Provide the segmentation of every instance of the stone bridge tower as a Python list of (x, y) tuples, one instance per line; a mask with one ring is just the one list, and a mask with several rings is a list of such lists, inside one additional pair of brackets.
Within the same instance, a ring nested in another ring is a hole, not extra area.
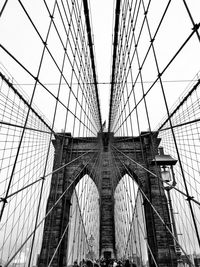
[[(159, 267), (176, 266), (176, 255), (174, 247), (174, 242), (166, 227), (167, 226), (171, 229), (170, 219), (167, 202), (161, 182), (154, 176), (145, 170), (145, 168), (155, 173), (157, 171), (151, 163), (153, 159), (152, 155), (157, 153), (160, 140), (155, 132), (142, 132), (140, 136), (136, 137), (114, 137), (113, 133), (103, 132), (98, 134), (97, 138), (72, 138), (70, 134), (58, 134), (53, 142), (55, 150), (54, 170), (64, 165), (66, 166), (53, 174), (47, 208), (47, 213), (51, 208), (57, 199), (63, 195), (62, 200), (55, 207), (50, 215), (46, 217), (44, 229), (43, 240), (40, 256), (37, 263), (39, 267), (46, 267), (53, 255), (61, 236), (69, 221), (70, 205), (70, 200), (74, 189), (76, 185), (85, 174), (89, 174), (95, 183), (99, 191), (100, 201), (100, 256), (109, 255), (114, 258), (116, 250), (115, 245), (114, 208), (114, 197), (113, 193), (120, 179), (126, 174), (132, 177), (140, 186), (145, 194), (163, 219), (164, 223), (159, 219), (152, 207), (146, 198), (143, 199), (148, 243), (151, 248), (151, 253), (149, 253), (149, 267), (156, 266), (153, 259), (154, 258)], [(60, 247), (53, 260), (50, 266), (57, 267), (62, 267), (66, 266), (66, 257), (68, 234), (67, 231)], [(98, 159), (98, 167), (94, 171), (93, 167), (94, 161)], [(116, 165), (119, 170), (118, 175), (113, 176), (115, 172)], [(53, 218), (53, 226), (49, 227), (51, 218)], [(67, 194), (64, 193), (68, 187)], [(78, 157), (78, 160), (72, 160)], [(115, 158), (113, 162), (113, 154)]]

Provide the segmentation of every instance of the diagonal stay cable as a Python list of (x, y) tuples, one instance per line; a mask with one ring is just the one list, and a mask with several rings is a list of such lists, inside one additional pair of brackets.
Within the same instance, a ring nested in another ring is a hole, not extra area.
[(119, 23), (120, 9), (121, 0), (117, 0), (116, 2), (115, 19), (114, 37), (113, 50), (113, 57), (112, 68), (111, 85), (110, 101), (109, 116), (109, 121), (108, 130), (110, 133), (111, 127), (111, 120), (113, 105), (114, 86), (115, 78), (116, 59), (117, 50), (118, 40)]
[(51, 134), (51, 132), (37, 129), (35, 128), (28, 127), (24, 127), (24, 126), (11, 123), (3, 121), (0, 121), (0, 124), (3, 125), (14, 127), (27, 130), (38, 132), (47, 134)]
[(148, 94), (152, 89), (157, 82), (160, 81), (160, 80), (162, 76), (172, 63), (182, 50), (185, 46), (190, 40), (195, 33), (196, 33), (197, 29), (199, 29), (200, 25), (200, 23), (196, 25), (196, 28), (192, 29), (192, 31), (186, 39), (173, 56), (163, 69), (158, 75), (158, 76), (149, 88), (141, 98), (136, 105), (131, 111), (122, 123), (117, 129), (115, 132), (117, 132), (119, 128), (123, 125), (128, 118), (133, 112), (136, 108), (143, 100)]
[[(80, 205), (79, 202), (79, 198), (80, 200), (82, 193), (83, 195), (83, 190), (84, 190), (86, 185), (85, 185), (80, 196), (78, 197), (76, 190), (75, 191), (74, 190), (77, 201), (78, 208), (81, 220), (83, 227), (85, 237), (86, 235), (86, 240), (88, 248), (89, 248), (89, 242), (87, 237), (86, 228), (81, 211)], [(67, 223), (69, 224), (67, 224), (61, 237), (60, 238), (59, 242), (54, 252), (48, 265), (48, 267), (50, 267), (53, 260), (60, 246), (62, 241), (69, 226), (70, 222)], [(95, 169), (95, 167), (96, 163), (100, 156), (100, 153), (98, 153), (98, 157), (96, 159), (94, 163), (91, 172), (90, 170), (90, 175)], [(73, 215), (72, 213), (71, 218)], [(76, 234), (77, 236), (77, 233)]]
[(170, 114), (170, 116), (168, 116), (166, 120), (162, 123), (163, 124), (159, 126), (158, 131), (162, 130), (164, 129), (162, 129), (164, 125), (168, 122), (170, 118), (174, 116), (174, 115), (179, 109), (187, 100), (191, 95), (197, 88), (200, 84), (200, 78), (196, 83), (191, 89), (188, 93), (177, 106)]
[(42, 122), (50, 131), (54, 133), (53, 129), (49, 126), (46, 122), (35, 110), (22, 95), (22, 94), (19, 93), (14, 86), (5, 76), (2, 72), (0, 72), (0, 76), (5, 83), (10, 87), (11, 87), (14, 92), (20, 99), (21, 100), (22, 100), (27, 107), (30, 108), (31, 111), (35, 114), (38, 119), (39, 117), (40, 122), (41, 120)]
[[(167, 182), (162, 180), (162, 178), (157, 175), (146, 168), (139, 163), (134, 160), (118, 149), (114, 146), (112, 144), (112, 148), (113, 148), (118, 152), (134, 163), (138, 166), (146, 171), (150, 174), (157, 178), (161, 181), (169, 186), (171, 185)], [(172, 188), (174, 189), (183, 195), (188, 199), (188, 195), (177, 188), (175, 187)], [(191, 196), (190, 195), (190, 200), (199, 205), (200, 207), (200, 202), (196, 200)]]
[[(145, 240), (148, 248), (154, 262), (157, 267), (158, 267), (157, 263), (151, 249), (149, 243), (148, 245), (148, 241), (147, 239)], [(132, 228), (130, 227), (127, 239), (126, 249), (127, 249), (129, 238), (129, 237), (131, 234), (131, 229)], [(121, 173), (119, 167), (116, 163), (116, 161), (114, 160), (117, 172), (121, 175)], [(132, 226), (132, 225), (134, 221), (133, 218), (134, 220), (134, 214), (136, 209), (137, 209), (135, 205), (134, 209), (131, 222), (131, 226)], [(124, 166), (127, 171), (127, 168), (121, 160), (119, 159)], [(137, 221), (140, 226), (141, 227), (140, 223), (137, 217)], [(142, 232), (144, 239), (146, 238), (145, 237), (143, 231)], [(113, 154), (114, 154), (112, 151), (112, 156), (113, 160), (114, 158)], [(139, 187), (140, 187), (139, 183), (138, 186)], [(132, 202), (131, 205), (133, 205)]]
[(8, 2), (8, 0), (5, 0), (5, 1), (0, 12), (0, 17), (1, 17)]
[(17, 250), (12, 257), (8, 260), (4, 266), (6, 267), (10, 266), (9, 265), (16, 256), (21, 250), (27, 242), (33, 235), (39, 227), (54, 209), (57, 205), (62, 199), (67, 192), (76, 181), (77, 179), (78, 181), (79, 176), (81, 173), (93, 158), (94, 156), (87, 161), (89, 162), (86, 162), (85, 166), (81, 168), (81, 169), (76, 175), (74, 179), (64, 191), (57, 200), (54, 204), (48, 211), (44, 217), (37, 225), (32, 233), (30, 233), (26, 239)]
[[(31, 77), (47, 91), (51, 96), (55, 99), (67, 110), (75, 117), (76, 117), (77, 120), (84, 125), (84, 127), (88, 128), (88, 126), (79, 119), (81, 118), (79, 118), (73, 114), (73, 113), (60, 99), (56, 99), (55, 95), (39, 80), (39, 78), (34, 76), (20, 61), (13, 55), (1, 44), (0, 43), (0, 48), (4, 50), (15, 62), (16, 60), (16, 63), (26, 71)], [(95, 134), (93, 131), (92, 133), (95, 135)]]
[[(78, 53), (75, 57), (75, 53), (76, 53), (78, 49), (80, 54), (81, 54), (79, 45), (77, 48), (76, 44), (78, 39), (77, 35), (76, 37), (73, 37), (71, 27), (69, 27), (69, 31), (67, 33), (66, 31), (67, 37), (67, 44), (68, 42), (72, 51), (75, 46), (75, 52), (73, 52), (74, 56), (74, 62), (79, 70), (83, 68), (81, 67), (79, 67), (77, 61), (77, 56), (78, 56), (80, 62), (82, 62), (82, 66), (84, 64), (81, 59), (81, 57)], [(78, 74), (74, 71), (74, 67), (72, 61), (70, 58), (66, 48), (63, 44), (63, 42), (58, 29), (53, 19), (53, 24), (57, 33), (57, 34), (65, 52), (65, 54), (67, 57), (69, 61), (71, 67), (77, 79), (80, 74)], [(74, 93), (71, 86), (67, 80), (63, 73), (62, 72), (62, 77), (70, 90), (71, 94), (72, 93), (80, 107), (81, 107), (81, 105)], [(54, 62), (56, 66), (60, 73), (60, 69), (54, 57), (49, 49), (47, 47), (47, 50), (49, 54)], [(32, 20), (28, 14), (24, 7), (23, 8), (27, 15), (31, 23), (36, 30), (37, 32), (37, 29)], [(71, 15), (71, 19), (72, 20), (68, 21), (68, 24), (73, 26), (74, 31), (74, 35), (75, 33), (74, 24), (72, 18), (72, 13)], [(69, 36), (69, 32), (71, 32), (72, 38), (74, 43), (72, 45)], [(49, 14), (50, 17), (51, 15), (51, 14), (47, 4), (45, 0), (45, 4)], [(82, 76), (82, 84), (84, 84), (85, 77), (84, 79)], [(81, 89), (83, 93), (83, 89), (81, 85)], [(88, 102), (88, 98), (85, 98), (87, 102)], [(56, 4), (59, 9), (58, 4), (58, 3), (56, 3)], [(78, 29), (78, 31), (80, 34), (80, 29)], [(91, 109), (94, 108), (92, 105)], [(42, 41), (41, 37), (39, 36), (41, 40)], [(78, 20), (77, 23), (79, 24)], [(84, 56), (86, 57), (85, 53)], [(89, 72), (89, 67), (88, 70)], [(91, 88), (89, 91), (90, 92)], [(98, 122), (99, 124), (99, 119)]]
[[(179, 246), (182, 251), (187, 258), (191, 265), (191, 266), (195, 267), (193, 263), (192, 264), (191, 260), (184, 249), (183, 248), (179, 243), (179, 242), (170, 229), (167, 224), (163, 219), (157, 210), (151, 202), (147, 195), (145, 194), (140, 185), (141, 184), (138, 184), (139, 190), (142, 194), (144, 198), (145, 198), (152, 208), (161, 222), (166, 228), (168, 232), (169, 232), (173, 239)], [(120, 158), (118, 158), (125, 168), (128, 174), (131, 176), (131, 174), (127, 167), (124, 163)]]
[(94, 151), (94, 149), (92, 149), (82, 154), (76, 158), (56, 169), (51, 172), (46, 174), (42, 177), (33, 182), (34, 183), (29, 184), (26, 186), (16, 191), (9, 195), (5, 198), (0, 198), (0, 202), (8, 201), (7, 200), (7, 199), (20, 192), (37, 183), (40, 181), (42, 181), (47, 177), (59, 171), (68, 166), (74, 162), (78, 160), (88, 154)]
[(88, 43), (90, 51), (90, 57), (92, 66), (93, 76), (95, 88), (96, 98), (97, 102), (98, 112), (100, 125), (100, 129), (102, 132), (102, 123), (100, 107), (99, 100), (97, 84), (97, 79), (95, 65), (94, 59), (94, 55), (92, 39), (91, 30), (89, 13), (88, 2), (87, 0), (83, 0), (83, 2), (85, 17), (86, 24), (88, 39)]

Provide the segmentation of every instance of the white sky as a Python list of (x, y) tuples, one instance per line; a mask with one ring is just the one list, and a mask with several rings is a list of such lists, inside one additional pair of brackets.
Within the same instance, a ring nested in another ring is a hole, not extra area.
[[(100, 82), (109, 83), (111, 74), (112, 52), (112, 37), (113, 21), (114, 7), (115, 9), (114, 2), (116, 1), (110, 0), (90, 0), (92, 16), (92, 20), (94, 36), (95, 51), (96, 57), (96, 61), (98, 76), (98, 81)], [(99, 84), (98, 89), (99, 87), (99, 92), (101, 107), (102, 121), (106, 120), (108, 122), (109, 105), (110, 91), (110, 84)]]
[[(110, 80), (112, 59), (112, 31), (114, 22), (113, 13), (115, 9), (115, 1), (97, 0), (90, 0), (92, 15), (92, 20), (94, 35), (94, 40), (97, 63), (98, 81), (101, 82), (109, 82)], [(158, 35), (157, 42), (155, 42), (155, 47), (161, 71), (163, 69), (183, 42), (191, 32), (192, 26), (191, 22), (182, 1), (180, 0), (172, 1), (161, 30)], [(168, 103), (170, 108), (175, 103), (178, 98), (185, 90), (190, 80), (192, 80), (200, 69), (199, 59), (200, 55), (199, 43), (195, 35), (189, 42), (166, 73), (163, 76), (164, 85)], [(150, 114), (150, 118), (154, 127), (155, 128), (167, 111), (163, 108), (164, 104), (161, 99), (162, 98), (155, 85), (155, 89), (154, 91), (147, 101)], [(152, 1), (148, 17), (152, 34), (155, 31), (165, 7), (166, 7), (168, 0), (163, 1)], [(99, 92), (101, 104), (101, 109), (103, 120), (107, 120), (109, 109), (110, 85), (103, 85), (99, 84)], [(199, 16), (200, 4), (199, 0), (191, 1), (187, 1), (195, 22), (198, 23), (200, 20)], [(155, 79), (156, 72), (154, 68), (155, 64), (149, 63), (147, 71), (144, 67), (143, 76), (145, 82), (152, 81)], [(149, 44), (149, 36), (148, 39), (144, 35), (141, 39), (139, 54), (144, 54)], [(143, 1), (147, 4), (149, 1)], [(151, 85), (147, 84), (146, 88)], [(143, 13), (141, 17), (143, 20)]]
[[(25, 16), (17, 0), (8, 1), (5, 11), (0, 19), (0, 42), (12, 53), (32, 72), (36, 73), (40, 57), (35, 55), (41, 53), (41, 44), (33, 31), (32, 27)], [(110, 83), (112, 57), (112, 43), (113, 15), (115, 8), (115, 1), (111, 0), (90, 0), (92, 24), (94, 36), (94, 46), (96, 57), (96, 66), (99, 82)], [(181, 0), (172, 1), (172, 2), (155, 44), (156, 50), (161, 70), (166, 65), (185, 39), (191, 33), (192, 25)], [(168, 81), (179, 80), (179, 82), (165, 82), (165, 88), (168, 102), (170, 107), (173, 104), (180, 94), (185, 89), (188, 82), (182, 80), (191, 80), (200, 69), (199, 59), (200, 55), (199, 48), (199, 44), (195, 36), (185, 48), (183, 52), (177, 58), (176, 63), (172, 65), (163, 77), (163, 81)], [(22, 1), (31, 15), (33, 20), (44, 37), (49, 22), (48, 15), (40, 0), (35, 0), (33, 6), (32, 1)], [(0, 49), (0, 59), (19, 84), (35, 82), (26, 74), (7, 56)], [(149, 110), (151, 117), (157, 123), (152, 123), (155, 127), (160, 120), (165, 115), (165, 110), (161, 111), (163, 104), (155, 88), (155, 94), (149, 97)], [(164, 8), (168, 1), (152, 1), (150, 10), (148, 16), (152, 32), (154, 32), (157, 26)], [(99, 91), (102, 117), (102, 121), (108, 120), (110, 89), (110, 84), (99, 84)], [(50, 97), (44, 93), (41, 95), (39, 89), (35, 99), (35, 103), (44, 114), (48, 117), (50, 112), (48, 106), (52, 105)], [(40, 75), (44, 79), (44, 83), (59, 82), (54, 68), (48, 64), (48, 57), (46, 60), (45, 72)], [(191, 2), (187, 0), (196, 24), (200, 22), (199, 16), (200, 4), (199, 0), (194, 0)], [(155, 75), (153, 67), (149, 63), (147, 71), (143, 70), (144, 81), (151, 81), (155, 79)], [(60, 61), (61, 58), (59, 47), (56, 40), (53, 35), (55, 46), (49, 46)], [(144, 36), (140, 46), (141, 58), (146, 48), (149, 43), (149, 39)], [(23, 89), (30, 97), (32, 90), (31, 86), (23, 86)], [(59, 122), (58, 129), (62, 129), (63, 122)], [(49, 105), (44, 105), (44, 101), (40, 101), (43, 97)], [(55, 91), (56, 89), (50, 86), (50, 90)], [(143, 131), (148, 127), (145, 124)], [(156, 105), (152, 105), (152, 99)], [(51, 75), (50, 73), (55, 73), (55, 75)], [(147, 83), (146, 88), (150, 85)]]

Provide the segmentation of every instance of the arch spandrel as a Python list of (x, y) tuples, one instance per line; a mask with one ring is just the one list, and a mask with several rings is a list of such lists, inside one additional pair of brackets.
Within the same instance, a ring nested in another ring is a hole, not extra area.
[(70, 200), (74, 189), (81, 179), (86, 175), (88, 175), (92, 180), (96, 186), (99, 192), (98, 182), (99, 178), (97, 171), (93, 168), (92, 169), (92, 164), (88, 164), (85, 160), (78, 162), (78, 164), (70, 164), (70, 166), (66, 168), (65, 167), (64, 175), (63, 180), (64, 178), (65, 188), (69, 187), (68, 193), (68, 197)]
[(120, 173), (116, 176), (116, 183), (114, 185), (114, 191), (115, 191), (122, 178), (126, 175), (130, 176), (142, 189), (143, 187), (142, 180), (145, 180), (143, 179), (142, 178), (137, 176), (137, 171), (133, 168), (128, 165), (123, 166), (122, 164), (121, 169)]
[(116, 167), (117, 171), (115, 172), (114, 185), (114, 191), (122, 177), (126, 174), (130, 176), (133, 180), (135, 180), (138, 185), (145, 191), (146, 191), (147, 184), (150, 177), (155, 177), (150, 173), (158, 173), (158, 171), (156, 167), (154, 166), (148, 166), (148, 170), (152, 171), (151, 172), (147, 172), (147, 166), (148, 165), (144, 164), (144, 161), (138, 162), (136, 163), (132, 161), (132, 159), (135, 161), (134, 157), (130, 158), (129, 160), (125, 157), (121, 155), (120, 158), (121, 159), (115, 159), (116, 163)]
[(158, 152), (158, 147), (160, 143), (161, 139), (157, 138), (158, 134), (157, 132), (142, 132), (140, 136), (136, 137), (117, 137), (113, 138), (111, 147), (113, 152), (113, 155), (115, 163), (115, 168), (119, 169), (117, 170), (116, 181), (114, 181), (115, 189), (119, 180), (126, 174), (130, 175), (145, 191), (148, 179), (152, 175), (146, 171), (147, 169), (153, 171), (151, 172), (157, 173), (158, 171), (155, 166), (151, 166), (151, 163), (154, 157)]

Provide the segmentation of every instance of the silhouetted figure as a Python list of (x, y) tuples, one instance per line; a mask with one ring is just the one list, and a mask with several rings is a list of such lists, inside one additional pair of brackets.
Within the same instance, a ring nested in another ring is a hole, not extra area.
[(131, 267), (129, 260), (127, 259), (125, 262), (124, 267)]
[(78, 263), (76, 262), (78, 261), (74, 261), (73, 267), (79, 267)]
[(93, 262), (90, 260), (86, 260), (86, 263), (87, 267), (93, 267)]

